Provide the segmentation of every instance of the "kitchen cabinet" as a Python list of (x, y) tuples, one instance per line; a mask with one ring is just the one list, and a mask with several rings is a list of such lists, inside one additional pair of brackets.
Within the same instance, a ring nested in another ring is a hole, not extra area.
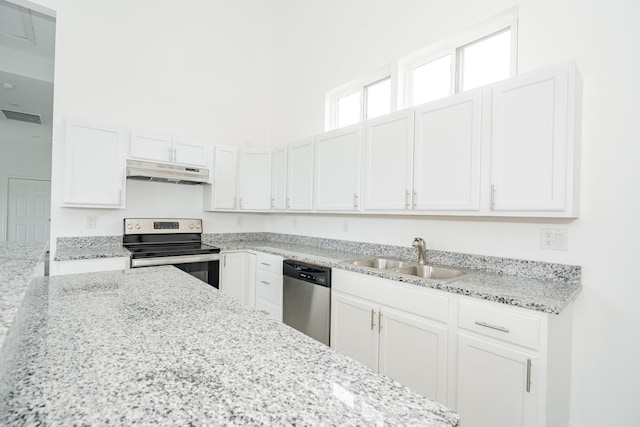
[(313, 207), (314, 181), (314, 148), (313, 139), (308, 139), (288, 145), (287, 174), (287, 197), (286, 206), (288, 210), (299, 211), (311, 211)]
[(358, 211), (360, 207), (361, 142), (361, 129), (360, 124), (328, 132), (316, 137), (314, 141), (314, 208), (318, 211)]
[(258, 252), (256, 262), (255, 301), (255, 308), (267, 312), (275, 319), (282, 323), (283, 311), (283, 265), (282, 267), (283, 258), (279, 256)]
[(493, 215), (577, 217), (578, 178), (577, 157), (577, 130), (579, 123), (580, 85), (574, 62), (570, 62), (536, 72), (525, 74), (490, 86), (491, 98), (491, 178), (490, 210)]
[(272, 185), (271, 194), (271, 207), (273, 210), (282, 211), (287, 209), (287, 166), (288, 150), (286, 145), (273, 150), (272, 159), (272, 177), (271, 181)]
[(410, 109), (367, 121), (364, 126), (364, 152), (363, 207), (364, 211), (394, 211), (411, 209), (411, 197), (413, 185), (413, 173), (414, 109)]
[(114, 126), (78, 119), (66, 118), (64, 124), (65, 133), (64, 138), (64, 175), (63, 206), (70, 207), (115, 208), (124, 208), (126, 199), (125, 192), (126, 188), (125, 163), (126, 141), (126, 130)]
[(164, 162), (170, 162), (208, 167), (208, 145), (201, 142), (177, 138), (167, 135), (137, 130), (131, 132), (129, 157)]
[(213, 151), (213, 181), (211, 185), (205, 185), (203, 189), (203, 195), (204, 201), (203, 206), (204, 210), (235, 210), (237, 207), (237, 184), (238, 162), (238, 150), (234, 147), (222, 146), (216, 145)]
[(255, 306), (255, 292), (253, 285), (255, 282), (256, 260), (256, 255), (245, 251), (223, 251), (221, 253), (219, 283), (219, 291), (230, 296), (240, 303)]
[(238, 205), (240, 210), (269, 210), (271, 206), (271, 169), (272, 165), (271, 150), (242, 150), (240, 154), (239, 196)]
[(478, 211), (480, 207), (481, 125), (482, 96), (480, 91), (472, 91), (456, 95), (415, 108), (415, 127), (414, 172), (412, 209), (419, 211)]
[(332, 283), (331, 347), (340, 352), (394, 379), (431, 399), (445, 403), (447, 398), (448, 310), (448, 300), (446, 296), (437, 295), (413, 286), (340, 270), (333, 270)]
[(559, 315), (552, 315), (459, 296), (458, 310), (457, 355), (457, 405), (452, 406), (460, 413), (463, 427), (483, 426), (536, 427), (551, 425), (569, 425), (570, 356), (571, 330), (571, 309), (567, 308)]

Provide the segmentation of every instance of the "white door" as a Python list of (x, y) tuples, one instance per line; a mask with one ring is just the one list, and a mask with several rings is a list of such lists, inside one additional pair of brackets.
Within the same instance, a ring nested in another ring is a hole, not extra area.
[(174, 155), (171, 136), (143, 131), (131, 131), (130, 150), (130, 157), (138, 158), (147, 160), (166, 161), (173, 161)]
[(552, 69), (523, 75), (492, 86), (491, 172), (492, 198), (491, 209), (495, 211), (563, 211), (566, 207), (566, 183), (573, 171), (567, 172), (568, 140), (568, 110), (574, 106), (568, 104), (569, 74), (566, 65)]
[(461, 418), (461, 427), (532, 427), (538, 425), (536, 418), (537, 410), (537, 358), (533, 355), (461, 333), (458, 336), (458, 411)]
[(51, 185), (49, 180), (27, 179), (9, 178), (8, 189), (7, 241), (44, 241), (49, 240), (50, 222), (50, 191)]
[(287, 171), (287, 209), (292, 210), (307, 211), (312, 210), (313, 204), (314, 155), (313, 150), (313, 139), (308, 139), (296, 143), (290, 144), (288, 148)]
[(405, 385), (417, 392), (433, 400), (446, 404), (447, 386), (447, 338), (448, 328), (443, 325), (438, 325), (420, 317), (385, 307), (381, 307), (380, 314), (380, 330), (379, 371)]
[(240, 155), (240, 173), (239, 196), (239, 208), (243, 210), (269, 210), (271, 206), (271, 170), (272, 162), (270, 150), (243, 150)]
[(174, 139), (173, 150), (173, 161), (179, 163), (206, 167), (210, 167), (207, 160), (208, 158), (208, 150), (209, 148), (207, 144), (201, 142), (182, 139)]
[(410, 198), (412, 187), (412, 172), (414, 116), (413, 109), (370, 120), (365, 125), (365, 134), (364, 143), (365, 147), (364, 170), (363, 206), (365, 210), (403, 210), (410, 209)]
[(481, 114), (481, 91), (472, 91), (427, 104), (415, 110), (414, 198), (414, 210), (443, 211), (479, 211), (480, 177)]
[(286, 200), (287, 198), (287, 147), (285, 146), (273, 150), (272, 165), (272, 193), (271, 208), (275, 210), (286, 210), (287, 206)]
[(317, 211), (355, 211), (359, 210), (361, 158), (361, 136), (360, 125), (355, 125), (350, 127), (326, 133), (316, 138), (314, 144), (315, 177), (314, 182), (315, 188), (314, 195), (315, 201), (314, 206)]
[(373, 370), (378, 371), (378, 307), (370, 302), (333, 291), (332, 295), (331, 316), (331, 347), (337, 351), (350, 357), (364, 364)]

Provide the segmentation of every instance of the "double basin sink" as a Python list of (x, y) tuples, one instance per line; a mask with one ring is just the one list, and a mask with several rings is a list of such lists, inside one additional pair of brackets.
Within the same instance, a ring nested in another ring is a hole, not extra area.
[(417, 263), (398, 259), (377, 257), (379, 258), (368, 258), (349, 261), (345, 263), (361, 267), (365, 267), (379, 270), (383, 270), (388, 272), (408, 275), (422, 278), (435, 280), (446, 283), (452, 282), (465, 277), (468, 273), (464, 271), (456, 269)]

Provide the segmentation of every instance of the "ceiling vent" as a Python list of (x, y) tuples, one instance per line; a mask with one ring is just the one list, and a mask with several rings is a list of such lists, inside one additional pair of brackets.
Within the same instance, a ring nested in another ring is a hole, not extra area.
[(1, 110), (4, 115), (6, 119), (36, 124), (42, 124), (42, 118), (38, 115), (1, 109)]

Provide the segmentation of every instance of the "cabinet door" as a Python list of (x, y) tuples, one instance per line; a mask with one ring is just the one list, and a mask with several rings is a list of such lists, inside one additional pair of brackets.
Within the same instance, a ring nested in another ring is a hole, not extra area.
[(331, 316), (331, 347), (337, 351), (350, 357), (366, 365), (373, 370), (378, 370), (378, 306), (365, 300), (353, 297), (334, 291), (332, 295)]
[(415, 110), (414, 196), (413, 204), (415, 210), (444, 211), (479, 211), (480, 177), (481, 114), (481, 91), (472, 91), (425, 105)]
[(314, 177), (314, 162), (313, 139), (306, 140), (288, 145), (287, 174), (287, 209), (291, 210), (308, 211), (312, 210), (313, 205)]
[(237, 149), (233, 147), (216, 146), (214, 152), (213, 185), (211, 189), (213, 193), (210, 207), (214, 209), (236, 209), (237, 203)]
[(283, 288), (283, 275), (275, 273), (258, 268), (256, 275), (255, 304), (256, 308), (266, 311), (275, 319), (282, 323), (282, 310)]
[(220, 292), (230, 296), (240, 303), (247, 304), (249, 301), (248, 283), (249, 275), (248, 254), (244, 252), (230, 252), (221, 254), (219, 288)]
[(574, 99), (569, 99), (575, 84), (575, 70), (570, 66), (563, 66), (528, 74), (504, 81), (491, 87), (492, 105), (491, 150), (491, 207), (492, 211), (515, 212), (539, 212), (546, 211), (561, 212), (567, 210), (573, 176), (572, 155)]
[(412, 186), (413, 167), (412, 163), (413, 153), (413, 138), (414, 118), (413, 109), (404, 111), (368, 121), (365, 125), (364, 150), (363, 210), (403, 210), (410, 209), (410, 198)]
[(240, 156), (240, 174), (239, 197), (239, 208), (245, 210), (268, 210), (271, 206), (271, 166), (272, 162), (270, 150), (243, 150)]
[(75, 119), (65, 119), (64, 188), (64, 206), (82, 206), (102, 208), (124, 208), (125, 200), (125, 154), (126, 138), (125, 133), (121, 128)]
[(379, 363), (379, 371), (405, 385), (417, 392), (431, 399), (445, 404), (447, 392), (447, 338), (448, 328), (425, 319), (383, 306), (380, 310), (379, 318), (380, 332)]
[(148, 160), (165, 161), (173, 161), (173, 151), (172, 138), (171, 136), (142, 131), (131, 131), (130, 149), (129, 156), (132, 157)]
[(286, 210), (287, 206), (287, 147), (281, 147), (274, 150), (272, 156), (272, 185), (271, 196), (272, 194), (271, 207), (274, 210)]
[(532, 427), (537, 425), (537, 359), (534, 355), (462, 333), (458, 334), (458, 411), (461, 418), (461, 426), (466, 427), (484, 426), (501, 427)]
[(361, 137), (360, 124), (346, 128), (326, 133), (316, 138), (314, 143), (315, 149), (314, 159), (315, 163), (314, 196), (314, 206), (316, 210), (325, 211), (350, 211), (359, 210), (361, 155)]
[(201, 142), (182, 139), (174, 139), (173, 150), (173, 161), (179, 163), (199, 166), (210, 167), (208, 160), (208, 144)]

